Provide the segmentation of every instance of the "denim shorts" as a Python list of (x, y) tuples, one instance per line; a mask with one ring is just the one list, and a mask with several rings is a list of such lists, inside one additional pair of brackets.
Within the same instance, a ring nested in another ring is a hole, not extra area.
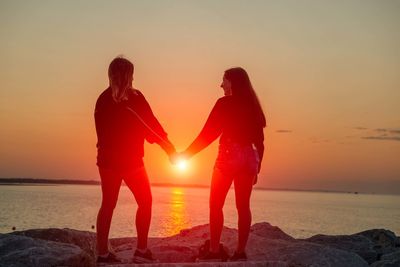
[(258, 152), (253, 145), (245, 145), (234, 143), (230, 143), (228, 144), (220, 144), (217, 158), (215, 164), (214, 169), (218, 169), (220, 171), (224, 174), (230, 175), (239, 174), (245, 174), (251, 176), (256, 176), (258, 172), (259, 158)]

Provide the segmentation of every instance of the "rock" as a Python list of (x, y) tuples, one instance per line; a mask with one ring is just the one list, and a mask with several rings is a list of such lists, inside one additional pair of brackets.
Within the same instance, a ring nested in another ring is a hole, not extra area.
[[(273, 226), (268, 223), (257, 223), (251, 227), (247, 249), (248, 261), (244, 263), (200, 263), (192, 264), (198, 253), (198, 249), (209, 237), (209, 225), (202, 225), (183, 230), (177, 235), (161, 238), (149, 238), (149, 246), (155, 256), (161, 263), (142, 266), (180, 266), (184, 267), (194, 266), (198, 267), (219, 266), (271, 266), (275, 267), (288, 266), (360, 266), (399, 266), (399, 256), (398, 239), (392, 232), (385, 230), (369, 230), (357, 234), (336, 236), (317, 235), (307, 239), (296, 239), (283, 232), (279, 227)], [(91, 232), (80, 231), (69, 229), (36, 229), (1, 235), (0, 242), (0, 266), (91, 266), (95, 260), (95, 234)], [(113, 265), (119, 267), (135, 266), (128, 263), (132, 260), (137, 238), (124, 238), (110, 239), (111, 247), (126, 264)], [(222, 232), (221, 241), (228, 252), (232, 254), (236, 248), (238, 233), (236, 229), (224, 227)]]
[(293, 240), (294, 240), (294, 238), (287, 234), (283, 232), (280, 228), (276, 226), (272, 226), (272, 225), (266, 222), (262, 222), (264, 223), (257, 223), (252, 226), (250, 232), (253, 234), (263, 237), (271, 239)]
[(392, 253), (384, 254), (381, 258), (381, 260), (374, 263), (370, 266), (381, 267), (392, 267), (396, 266), (396, 267), (400, 266), (400, 249), (397, 249), (396, 251)]
[(357, 254), (308, 242), (300, 241), (289, 242), (280, 240), (272, 240), (257, 244), (257, 249), (253, 248), (248, 254), (250, 259), (264, 260), (269, 261), (273, 260), (278, 261), (283, 261), (287, 262), (289, 266), (368, 266), (367, 262), (357, 255)]
[(94, 258), (76, 245), (36, 239), (24, 236), (9, 234), (0, 234), (0, 266), (11, 266), (15, 267), (24, 266), (39, 266), (94, 266)]
[(378, 256), (378, 260), (382, 255), (394, 252), (398, 246), (398, 239), (395, 234), (391, 231), (383, 229), (371, 229), (373, 230), (369, 230), (358, 233), (357, 235), (361, 235), (366, 237), (370, 239), (374, 244), (374, 250), (377, 252)]
[(400, 249), (397, 249), (395, 252), (383, 255), (381, 259), (384, 260), (393, 260), (395, 259), (400, 260)]
[(291, 266), (284, 262), (263, 262), (249, 261), (244, 262), (210, 262), (188, 263), (164, 263), (142, 264), (123, 264), (109, 265), (105, 267), (139, 267), (137, 266), (144, 267), (286, 267)]
[(339, 249), (347, 251), (356, 253), (357, 254), (370, 264), (378, 260), (378, 253), (374, 249), (374, 243), (368, 238), (364, 236), (355, 234), (357, 235), (352, 235), (346, 236), (342, 235), (334, 236), (322, 235), (318, 235), (305, 239), (306, 241)]
[(397, 259), (393, 260), (383, 260), (375, 262), (369, 266), (373, 267), (399, 267), (400, 265), (400, 260), (396, 260)]
[[(296, 240), (286, 234), (277, 227), (274, 227), (267, 223), (253, 225), (249, 238), (247, 252), (249, 260), (246, 265), (251, 262), (255, 266), (344, 266), (368, 266), (367, 262), (354, 253), (304, 241)], [(201, 225), (189, 229), (183, 230), (178, 234), (170, 237), (154, 239), (150, 239), (149, 244), (155, 257), (164, 263), (175, 263), (180, 265), (164, 265), (167, 266), (190, 266), (181, 264), (185, 263), (192, 262), (198, 254), (198, 247), (209, 238), (209, 225)], [(237, 230), (232, 228), (224, 227), (222, 232), (221, 241), (231, 255), (235, 251), (237, 239)], [(120, 257), (127, 260), (132, 257), (132, 246), (122, 241), (133, 242), (137, 241), (130, 239), (111, 240), (111, 244), (120, 244), (115, 249)], [(245, 266), (243, 265), (227, 265), (225, 262), (222, 266)], [(128, 251), (119, 250), (123, 245)], [(206, 266), (216, 266), (214, 265), (203, 265)]]
[(85, 251), (94, 258), (95, 248), (96, 234), (91, 232), (75, 230), (66, 228), (64, 229), (52, 228), (47, 229), (33, 229), (24, 231), (20, 231), (12, 232), (13, 235), (20, 235), (42, 240), (53, 241), (62, 243), (73, 244), (79, 247)]

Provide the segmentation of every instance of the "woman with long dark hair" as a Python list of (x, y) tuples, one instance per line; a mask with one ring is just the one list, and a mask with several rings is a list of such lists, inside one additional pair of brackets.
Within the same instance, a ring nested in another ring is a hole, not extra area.
[(224, 221), (223, 212), (223, 207), (228, 191), (233, 181), (235, 191), (236, 205), (238, 213), (238, 242), (236, 250), (230, 260), (247, 260), (245, 249), (249, 234), (251, 223), (250, 197), (253, 185), (257, 182), (257, 176), (259, 172), (264, 151), (264, 139), (263, 128), (267, 125), (264, 113), (246, 71), (241, 67), (226, 69), (221, 86), (224, 91), (224, 96), (217, 101), (200, 133), (190, 146), (180, 155), (188, 159), (199, 152), (219, 137), (219, 150), (212, 176), (209, 204), (210, 208), (210, 239), (202, 248), (204, 252), (199, 257), (198, 261), (225, 261), (227, 257), (220, 245), (220, 239)]

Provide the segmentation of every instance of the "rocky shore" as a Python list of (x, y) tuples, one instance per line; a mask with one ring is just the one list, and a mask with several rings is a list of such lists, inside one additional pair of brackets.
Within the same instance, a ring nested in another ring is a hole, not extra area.
[[(400, 239), (392, 231), (381, 229), (375, 229), (349, 235), (330, 236), (326, 235), (318, 235), (305, 239), (296, 239), (288, 235), (276, 226), (272, 226), (268, 223), (257, 223), (252, 226), (247, 249), (249, 260), (245, 262), (209, 263), (193, 263), (199, 247), (209, 237), (207, 224), (183, 230), (178, 235), (162, 238), (150, 238), (149, 246), (160, 263), (141, 265), (142, 266), (247, 266), (356, 266), (372, 266), (377, 267), (400, 266)], [(4, 234), (0, 234), (0, 266), (95, 266), (95, 233), (70, 229), (53, 229), (35, 229)], [(111, 266), (118, 267), (134, 266), (131, 261), (137, 238), (117, 238), (110, 240), (112, 248), (125, 263)], [(224, 227), (221, 241), (229, 252), (233, 253), (237, 238), (237, 230)]]

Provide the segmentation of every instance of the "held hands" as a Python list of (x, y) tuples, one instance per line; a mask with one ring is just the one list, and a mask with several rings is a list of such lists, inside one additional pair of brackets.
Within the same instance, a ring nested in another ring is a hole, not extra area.
[(191, 157), (185, 152), (179, 152), (181, 153), (175, 152), (169, 156), (169, 161), (170, 159), (171, 164), (176, 165), (181, 169), (184, 169), (186, 166), (186, 161)]

